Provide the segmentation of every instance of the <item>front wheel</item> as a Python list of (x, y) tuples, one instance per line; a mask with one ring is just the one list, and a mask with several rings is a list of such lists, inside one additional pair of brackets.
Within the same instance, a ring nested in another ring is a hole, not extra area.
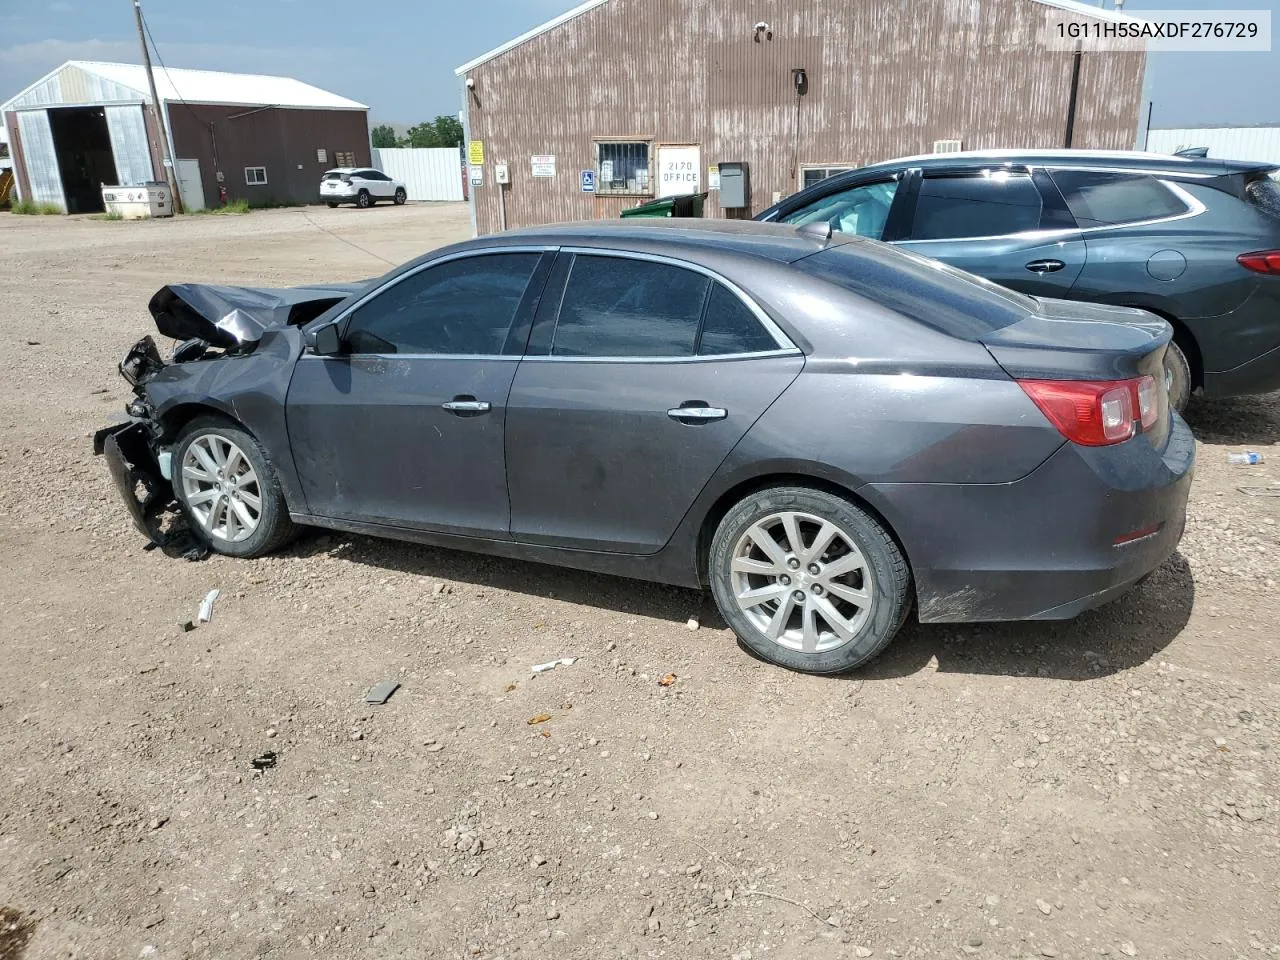
[(1166, 384), (1171, 408), (1181, 414), (1188, 404), (1191, 391), (1191, 373), (1189, 363), (1184, 353), (1178, 345), (1171, 341), (1166, 351), (1164, 363)]
[(215, 552), (247, 559), (267, 554), (288, 542), (296, 534), (275, 472), (258, 441), (240, 426), (219, 417), (200, 417), (188, 424), (179, 435), (174, 450), (173, 490), (192, 532)]
[(395, 192), (394, 201), (395, 205), (403, 205), (407, 199), (406, 191), (402, 188), (397, 188)]
[(894, 638), (909, 612), (911, 576), (905, 559), (892, 538), (876, 520), (849, 501), (826, 492), (800, 487), (779, 487), (752, 493), (728, 512), (717, 529), (708, 558), (712, 591), (722, 616), (746, 646), (765, 660), (805, 673), (830, 674), (851, 670), (871, 660)]

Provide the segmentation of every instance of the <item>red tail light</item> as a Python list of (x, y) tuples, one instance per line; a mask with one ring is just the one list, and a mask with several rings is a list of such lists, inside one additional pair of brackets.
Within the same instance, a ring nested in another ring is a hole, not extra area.
[(1124, 442), (1155, 423), (1159, 414), (1158, 382), (1151, 375), (1139, 378), (1117, 381), (1023, 380), (1016, 381), (1043, 413), (1068, 440), (1084, 446), (1102, 446)]
[(1237, 257), (1237, 262), (1248, 269), (1258, 273), (1274, 275), (1280, 274), (1280, 250), (1268, 250), (1242, 254)]

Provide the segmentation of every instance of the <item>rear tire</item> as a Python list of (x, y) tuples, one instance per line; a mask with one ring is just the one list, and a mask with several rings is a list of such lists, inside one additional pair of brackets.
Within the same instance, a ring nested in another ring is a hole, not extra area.
[(1189, 401), (1191, 392), (1191, 371), (1189, 362), (1179, 346), (1171, 341), (1168, 346), (1164, 362), (1166, 382), (1171, 408), (1180, 414), (1184, 411)]
[(360, 208), (365, 209), (371, 207), (374, 202), (372, 197), (367, 190), (359, 190), (356, 200), (356, 205)]
[(331, 209), (334, 209), (338, 207), (338, 203), (334, 202), (327, 202), (327, 206)]
[(777, 487), (754, 492), (728, 511), (717, 529), (710, 550), (708, 568), (712, 591), (722, 616), (744, 644), (761, 658), (789, 669), (815, 674), (842, 673), (863, 665), (876, 656), (896, 635), (910, 610), (911, 573), (900, 550), (881, 524), (850, 501), (823, 491), (800, 487)]
[(196, 418), (179, 433), (173, 452), (173, 491), (193, 535), (216, 552), (233, 557), (252, 558), (271, 553), (294, 538), (299, 530), (290, 518), (277, 475), (260, 443), (239, 425), (216, 415)]
[(406, 191), (402, 188), (397, 188), (394, 198), (394, 203), (397, 205), (403, 205), (407, 200), (407, 196)]

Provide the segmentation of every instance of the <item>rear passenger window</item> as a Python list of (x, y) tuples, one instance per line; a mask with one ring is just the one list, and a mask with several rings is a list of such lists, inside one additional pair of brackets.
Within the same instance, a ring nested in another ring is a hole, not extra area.
[(909, 240), (961, 239), (970, 237), (1001, 236), (1036, 230), (1040, 226), (1042, 203), (1039, 191), (1029, 175), (998, 171), (977, 176), (929, 177), (921, 184)]
[(575, 259), (564, 292), (551, 350), (553, 356), (586, 357), (693, 357), (709, 279), (704, 275), (673, 265), (641, 260), (579, 254)]
[(1179, 215), (1188, 211), (1185, 203), (1164, 184), (1153, 177), (1145, 174), (1113, 173), (1082, 170), (1055, 170), (1051, 174), (1079, 227), (1084, 228), (1107, 226), (1151, 220)]
[(713, 356), (778, 350), (778, 344), (755, 315), (738, 296), (719, 283), (714, 283), (709, 296), (697, 352), (701, 356)]

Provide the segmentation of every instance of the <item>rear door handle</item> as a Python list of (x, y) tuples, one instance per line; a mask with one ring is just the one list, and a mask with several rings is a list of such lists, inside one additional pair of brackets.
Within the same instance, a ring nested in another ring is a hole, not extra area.
[(477, 414), (489, 413), (492, 405), (487, 401), (478, 400), (470, 396), (459, 396), (442, 404), (442, 408), (458, 415)]
[(667, 416), (676, 421), (692, 424), (702, 423), (725, 419), (728, 413), (726, 409), (708, 406), (702, 403), (689, 401), (678, 407), (672, 408), (667, 411)]
[(1027, 270), (1034, 273), (1043, 274), (1055, 272), (1062, 270), (1065, 266), (1065, 262), (1055, 259), (1042, 259), (1029, 262), (1024, 266)]

